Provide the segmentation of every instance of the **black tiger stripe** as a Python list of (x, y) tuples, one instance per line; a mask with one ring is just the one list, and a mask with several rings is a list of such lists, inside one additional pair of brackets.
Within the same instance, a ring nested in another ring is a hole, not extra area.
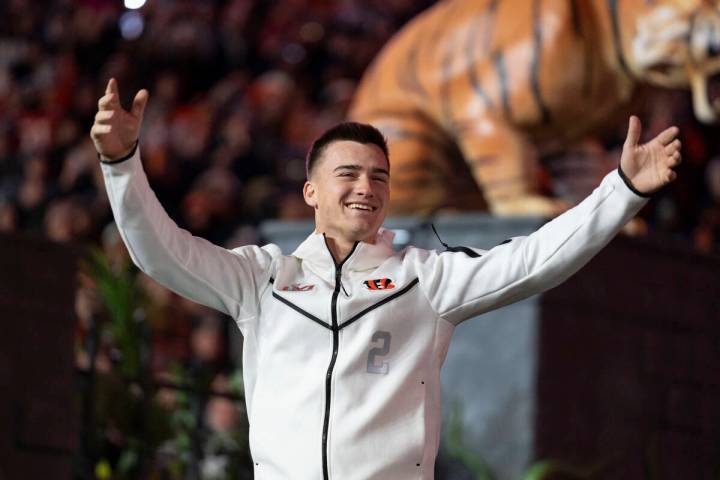
[(504, 113), (510, 119), (512, 119), (512, 114), (509, 99), (508, 82), (503, 53), (498, 51), (493, 57), (493, 62), (500, 84), (501, 96)]
[(364, 282), (364, 283), (368, 289), (372, 290), (376, 290), (378, 289), (377, 280), (368, 280)]
[(440, 152), (449, 157), (458, 155), (461, 153), (457, 150), (457, 146), (448, 140), (444, 140), (433, 137), (425, 133), (415, 132), (397, 127), (382, 128), (384, 134), (390, 139), (411, 139), (416, 140), (435, 150)]
[(571, 4), (573, 19), (573, 25), (575, 26), (577, 35), (582, 44), (583, 54), (583, 77), (581, 89), (583, 97), (589, 97), (592, 92), (593, 82), (594, 60), (595, 54), (594, 52), (595, 48), (590, 37), (583, 29), (582, 13), (578, 4), (579, 0), (571, 0)]
[(429, 95), (426, 90), (422, 85), (418, 73), (418, 55), (419, 41), (415, 40), (408, 52), (405, 63), (405, 68), (396, 68), (396, 80), (399, 86), (402, 88), (415, 93), (423, 97), (428, 97)]
[(477, 119), (457, 119), (455, 125), (455, 132), (458, 137), (462, 137), (462, 132), (475, 132), (478, 124)]
[(456, 5), (456, 2), (445, 1), (447, 2), (441, 2), (437, 5), (445, 9), (442, 15), (441, 19), (435, 22), (435, 28), (432, 33), (427, 35), (426, 40), (428, 47), (426, 51), (422, 54), (427, 58), (431, 58), (439, 44), (438, 40), (444, 37), (447, 32), (447, 21), (449, 18), (452, 11), (452, 7)]
[(499, 4), (499, 0), (492, 0), (488, 6), (488, 19), (486, 27), (484, 34), (483, 43), (483, 53), (485, 54), (489, 53), (493, 42), (494, 28), (496, 24), (497, 11)]
[(622, 41), (619, 19), (618, 0), (607, 0), (608, 13), (612, 23), (613, 43), (616, 58), (621, 68), (627, 76), (632, 78), (633, 75), (628, 66), (623, 52)]
[(453, 57), (453, 50), (454, 44), (453, 37), (451, 34), (446, 41), (446, 46), (441, 65), (441, 88), (440, 95), (442, 111), (442, 117), (445, 123), (452, 129), (453, 121), (453, 112), (451, 96), (452, 85), (451, 84), (451, 68)]
[(542, 124), (547, 124), (550, 120), (550, 113), (542, 97), (540, 82), (540, 69), (542, 50), (542, 44), (543, 38), (540, 0), (534, 0), (532, 8), (533, 34), (533, 48), (531, 66), (531, 89), (537, 105), (540, 112)]
[[(443, 120), (450, 130), (453, 130), (454, 119), (451, 94), (452, 92), (452, 65), (454, 58), (455, 48), (458, 41), (458, 36), (453, 32), (444, 31), (445, 35), (441, 35), (439, 30), (435, 38), (445, 38), (445, 42), (441, 66), (441, 81), (440, 100)], [(446, 26), (445, 18), (451, 17), (453, 10), (461, 2), (456, 2), (448, 4), (444, 19), (437, 24), (440, 26)]]
[(571, 21), (575, 35), (579, 37), (583, 36), (579, 10), (578, 3), (579, 0), (569, 0), (569, 7), (571, 14)]
[(480, 57), (475, 54), (479, 46), (478, 33), (482, 25), (485, 26), (485, 40), (482, 46), (482, 52), (488, 52), (492, 36), (492, 26), (494, 26), (494, 18), (497, 6), (498, 0), (494, 0), (488, 3), (486, 11), (480, 13), (474, 17), (468, 30), (467, 41), (465, 47), (465, 56), (467, 68), (468, 80), (473, 90), (482, 100), (488, 108), (493, 109), (493, 102), (482, 86), (477, 69), (481, 63), (475, 61)]

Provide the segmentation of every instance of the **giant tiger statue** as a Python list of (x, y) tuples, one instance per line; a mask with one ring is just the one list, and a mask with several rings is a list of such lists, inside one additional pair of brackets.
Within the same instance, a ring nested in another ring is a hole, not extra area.
[(618, 118), (617, 114), (630, 100), (638, 85), (691, 88), (695, 114), (702, 122), (714, 122), (720, 109), (719, 100), (709, 101), (708, 80), (720, 70), (720, 0), (443, 0), (414, 19), (391, 40), (366, 72), (350, 110), (350, 118), (377, 125), (388, 138), (391, 154), (392, 189), (391, 214), (419, 213), (430, 214), (439, 210), (487, 208), (496, 215), (532, 214), (553, 216), (568, 206), (564, 202), (543, 194), (538, 187), (538, 157), (559, 151)]

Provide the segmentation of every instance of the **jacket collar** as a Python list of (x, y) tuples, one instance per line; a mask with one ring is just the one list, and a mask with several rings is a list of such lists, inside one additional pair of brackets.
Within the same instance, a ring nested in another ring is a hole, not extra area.
[[(380, 227), (374, 243), (360, 242), (343, 265), (343, 269), (358, 271), (374, 269), (393, 254), (392, 241), (395, 234), (391, 231)], [(315, 232), (305, 239), (292, 254), (294, 256), (308, 263), (316, 273), (334, 274), (335, 263), (322, 233)]]

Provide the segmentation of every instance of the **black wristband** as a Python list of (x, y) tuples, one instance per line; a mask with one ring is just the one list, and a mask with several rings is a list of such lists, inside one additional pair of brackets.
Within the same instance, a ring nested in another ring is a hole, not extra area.
[(641, 197), (646, 198), (651, 198), (655, 192), (647, 193), (643, 193), (637, 190), (632, 184), (623, 171), (620, 165), (618, 165), (618, 172), (621, 178), (626, 185), (632, 192)]
[(136, 140), (131, 151), (127, 155), (115, 160), (104, 160), (101, 154), (98, 152), (98, 158), (102, 164), (117, 164), (125, 161), (131, 158), (135, 153), (138, 147), (139, 141), (140, 140)]

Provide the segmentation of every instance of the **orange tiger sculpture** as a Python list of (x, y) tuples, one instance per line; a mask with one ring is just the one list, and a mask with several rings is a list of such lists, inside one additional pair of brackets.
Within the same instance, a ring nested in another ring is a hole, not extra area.
[(717, 99), (711, 106), (707, 89), (708, 78), (720, 70), (720, 0), (444, 0), (418, 16), (393, 38), (366, 72), (350, 110), (350, 118), (377, 125), (388, 138), (391, 154), (392, 189), (391, 214), (429, 214), (441, 209), (487, 209), (498, 215), (532, 214), (553, 216), (567, 207), (562, 201), (542, 195), (538, 189), (538, 156), (558, 151), (608, 122), (631, 98), (636, 86), (643, 83), (668, 87), (692, 87), (695, 115), (704, 122), (714, 122), (720, 109)]

